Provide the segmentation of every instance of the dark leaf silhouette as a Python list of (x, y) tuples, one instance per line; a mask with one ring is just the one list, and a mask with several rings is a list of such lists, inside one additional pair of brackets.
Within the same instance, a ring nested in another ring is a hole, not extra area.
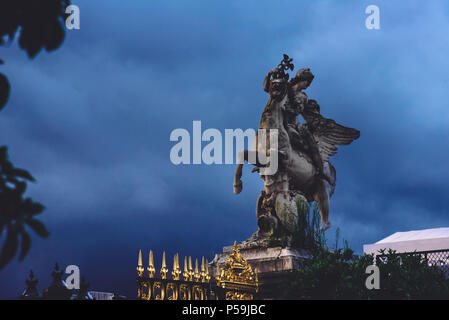
[[(27, 170), (16, 168), (8, 159), (7, 148), (3, 145), (0, 149), (0, 237), (6, 229), (6, 236), (0, 254), (0, 270), (16, 255), (20, 241), (20, 251), (19, 260), (23, 260), (31, 246), (31, 237), (25, 230), (26, 225), (40, 236), (44, 238), (48, 237), (49, 233), (44, 225), (33, 217), (44, 210), (43, 206), (29, 198), (23, 198), (28, 182), (35, 182), (34, 178)], [(0, 45), (12, 42), (17, 36), (19, 46), (27, 52), (29, 58), (34, 58), (43, 49), (49, 51), (57, 49), (62, 43), (65, 35), (64, 22), (68, 15), (64, 12), (70, 4), (70, 0), (36, 0), (30, 1), (0, 0)], [(10, 84), (6, 76), (0, 73), (0, 111), (6, 105), (10, 94)], [(0, 66), (4, 61), (0, 60)]]
[(0, 161), (3, 162), (7, 161), (7, 147), (5, 146), (1, 146), (0, 149)]
[(23, 202), (22, 206), (23, 210), (27, 212), (30, 216), (33, 216), (41, 213), (44, 209), (44, 207), (39, 203), (33, 202), (30, 198), (26, 198)]
[(10, 89), (10, 85), (8, 79), (4, 75), (0, 73), (0, 110), (5, 106), (8, 100), (9, 96)]
[(15, 255), (17, 251), (19, 242), (17, 230), (14, 226), (10, 225), (8, 225), (7, 230), (7, 234), (6, 239), (2, 248), (2, 250), (0, 254), (0, 269), (4, 267), (6, 264), (10, 262)]
[(44, 238), (48, 237), (50, 234), (47, 230), (43, 223), (38, 220), (31, 218), (32, 219), (27, 219), (26, 222), (30, 228), (34, 231), (40, 236)]
[(48, 51), (55, 50), (60, 46), (64, 39), (64, 33), (63, 23), (67, 16), (65, 12), (66, 7), (71, 3), (67, 0), (38, 0), (30, 1), (2, 0), (0, 3), (0, 45), (4, 43), (3, 37), (7, 36), (11, 42), (20, 29), (19, 40), (19, 46), (26, 51), (29, 57), (33, 58), (44, 48)]
[[(30, 58), (34, 58), (43, 48), (49, 51), (55, 50), (62, 44), (65, 35), (64, 26), (64, 22), (67, 17), (65, 10), (70, 4), (70, 0), (36, 0), (30, 1), (2, 0), (0, 3), (0, 45), (5, 44), (5, 37), (11, 43), (17, 35), (20, 48), (24, 49)], [(6, 77), (0, 73), (0, 110), (4, 107), (8, 100), (10, 89), (10, 85)], [(0, 64), (4, 64), (1, 59)]]
[(57, 49), (63, 41), (65, 35), (64, 30), (60, 22), (56, 20), (53, 20), (47, 27), (47, 37), (46, 41), (45, 48), (47, 51), (51, 51)]
[(12, 260), (16, 254), (20, 242), (20, 250), (19, 261), (23, 260), (30, 248), (31, 244), (31, 236), (26, 232), (25, 228), (28, 227), (38, 235), (43, 238), (47, 238), (49, 233), (43, 223), (33, 217), (42, 212), (45, 208), (39, 203), (35, 202), (30, 198), (24, 198), (25, 193), (28, 181), (34, 181), (33, 176), (27, 171), (19, 168), (15, 168), (12, 163), (8, 160), (7, 147), (0, 147), (0, 233), (6, 229), (6, 237), (0, 255), (0, 269)]
[(14, 176), (27, 180), (33, 182), (35, 181), (34, 177), (27, 171), (23, 169), (21, 169), (15, 168), (11, 170), (11, 174)]

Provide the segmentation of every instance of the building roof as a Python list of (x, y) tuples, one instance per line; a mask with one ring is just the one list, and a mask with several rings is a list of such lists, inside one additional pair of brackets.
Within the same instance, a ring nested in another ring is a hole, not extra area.
[(384, 249), (392, 249), (398, 252), (430, 251), (439, 250), (445, 250), (449, 249), (449, 228), (436, 228), (432, 229), (417, 230), (404, 232), (397, 232), (373, 244), (363, 245), (365, 253), (378, 253), (379, 250)]
[(377, 244), (382, 243), (398, 242), (405, 241), (422, 240), (440, 238), (449, 238), (449, 228), (437, 228), (433, 229), (418, 230), (403, 232), (397, 232), (375, 243)]

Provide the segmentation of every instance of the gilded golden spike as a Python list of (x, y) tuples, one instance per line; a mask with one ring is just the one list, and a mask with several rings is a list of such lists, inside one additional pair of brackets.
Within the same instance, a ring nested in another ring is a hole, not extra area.
[(144, 270), (142, 262), (142, 254), (141, 250), (139, 250), (138, 261), (138, 265), (137, 270), (139, 277), (143, 275)]
[(236, 241), (234, 241), (233, 252), (234, 255), (238, 255), (239, 253), (239, 251), (238, 246)]
[(148, 265), (147, 270), (149, 274), (149, 278), (153, 278), (155, 274), (156, 270), (155, 270), (153, 254), (152, 250), (150, 250), (149, 255), (149, 267)]
[(174, 259), (173, 270), (172, 274), (173, 280), (180, 280), (181, 270), (180, 272), (179, 261), (179, 253), (175, 254)]
[(175, 274), (176, 266), (176, 255), (175, 253), (173, 260), (173, 269), (171, 275), (172, 273), (172, 275), (173, 280), (177, 280), (175, 279), (176, 277), (176, 272)]
[(216, 275), (215, 277), (217, 281), (220, 281), (221, 279), (220, 271), (220, 267), (218, 263), (217, 264)]
[(161, 277), (162, 279), (166, 279), (167, 277), (168, 270), (166, 264), (166, 259), (165, 250), (163, 253), (162, 267), (160, 271)]
[(200, 272), (201, 278), (201, 282), (206, 282), (206, 278), (205, 265), (205, 259), (203, 255), (201, 265), (201, 274)]
[(259, 288), (258, 272), (257, 268), (255, 268), (255, 278), (256, 292), (258, 292)]
[(184, 264), (184, 271), (183, 275), (184, 281), (188, 281), (189, 279), (189, 274), (187, 261), (187, 257), (185, 255)]
[(193, 276), (194, 274), (192, 266), (192, 259), (190, 255), (189, 257), (189, 281), (193, 281)]
[(195, 260), (195, 265), (194, 278), (196, 282), (199, 282), (201, 277), (201, 276), (199, 272), (198, 261), (198, 259)]
[(208, 265), (209, 265), (208, 261), (206, 258), (206, 263), (205, 268), (206, 266), (206, 273), (205, 271), (206, 277), (206, 282), (209, 282), (211, 278), (211, 277), (209, 273), (209, 269)]

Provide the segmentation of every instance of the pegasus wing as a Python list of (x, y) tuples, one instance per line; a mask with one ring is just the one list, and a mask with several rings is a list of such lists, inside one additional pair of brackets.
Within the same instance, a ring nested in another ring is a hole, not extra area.
[(333, 120), (322, 117), (316, 120), (317, 124), (315, 129), (313, 135), (318, 146), (321, 157), (324, 163), (325, 162), (329, 161), (329, 158), (337, 153), (337, 145), (347, 145), (359, 138), (360, 134), (358, 130), (340, 125)]

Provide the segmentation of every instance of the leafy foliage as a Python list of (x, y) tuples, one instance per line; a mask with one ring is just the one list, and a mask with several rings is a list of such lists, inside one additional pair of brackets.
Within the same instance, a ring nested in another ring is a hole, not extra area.
[(305, 201), (297, 201), (298, 215), (298, 227), (299, 233), (295, 235), (293, 246), (294, 246), (310, 250), (313, 252), (320, 250), (324, 247), (326, 242), (324, 233), (320, 226), (320, 214), (319, 209), (316, 203), (309, 207), (309, 204)]
[(347, 248), (331, 252), (324, 250), (317, 252), (309, 262), (301, 269), (293, 272), (291, 281), (286, 288), (282, 288), (286, 298), (299, 299), (449, 299), (449, 281), (442, 270), (435, 266), (429, 266), (426, 260), (419, 254), (399, 254), (391, 250), (387, 252), (379, 252), (385, 255), (386, 259), (377, 261), (380, 273), (380, 289), (368, 290), (365, 285), (366, 280), (369, 275), (365, 273), (368, 266), (373, 264), (374, 260), (373, 255), (364, 255), (360, 257), (354, 257), (352, 249)]
[(48, 51), (58, 48), (64, 39), (64, 33), (63, 19), (66, 15), (65, 11), (70, 2), (67, 0), (38, 0), (28, 1), (4, 0), (0, 2), (0, 45), (5, 44), (5, 35), (11, 42), (20, 29), (19, 44), (22, 49), (26, 50), (30, 58), (34, 58), (43, 47)]
[[(10, 42), (18, 35), (19, 47), (26, 51), (29, 57), (33, 58), (43, 49), (49, 51), (57, 49), (63, 41), (65, 35), (63, 21), (66, 16), (65, 9), (70, 4), (70, 0), (35, 0), (31, 1), (15, 0), (2, 0), (0, 3), (0, 46)], [(0, 110), (4, 107), (9, 97), (10, 87), (9, 83), (4, 75), (0, 73)]]
[(31, 244), (31, 238), (25, 228), (26, 225), (41, 237), (45, 238), (50, 235), (46, 228), (35, 216), (41, 213), (44, 208), (41, 204), (33, 201), (29, 198), (24, 198), (24, 194), (27, 186), (27, 182), (34, 182), (33, 176), (25, 170), (14, 167), (8, 159), (7, 151), (7, 147), (0, 147), (0, 236), (6, 230), (5, 240), (0, 255), (0, 269), (4, 267), (16, 254), (20, 246), (19, 260), (23, 260), (30, 248)]
[(336, 229), (336, 236), (335, 249), (328, 249), (324, 233), (320, 228), (320, 215), (317, 205), (305, 208), (303, 203), (298, 202), (298, 208), (300, 232), (297, 238), (296, 246), (310, 250), (311, 258), (305, 262), (301, 269), (291, 272), (288, 283), (280, 287), (278, 292), (282, 293), (280, 298), (285, 299), (449, 299), (449, 280), (443, 271), (436, 266), (429, 266), (423, 255), (418, 253), (400, 254), (392, 250), (379, 252), (376, 264), (379, 268), (380, 276), (380, 289), (368, 290), (365, 284), (369, 275), (366, 271), (367, 267), (374, 264), (374, 255), (355, 256), (353, 250), (349, 248), (347, 241), (343, 241), (344, 249), (339, 249), (340, 228)]
[(9, 96), (10, 89), (10, 85), (8, 80), (6, 76), (0, 73), (0, 110), (5, 106), (8, 100)]
[[(43, 238), (48, 237), (49, 233), (41, 221), (35, 219), (35, 215), (40, 214), (44, 209), (42, 205), (27, 198), (23, 198), (28, 182), (33, 182), (34, 178), (26, 170), (15, 168), (8, 159), (7, 149), (4, 145), (0, 150), (0, 240), (5, 231), (4, 242), (0, 254), (0, 270), (16, 255), (20, 247), (19, 261), (25, 257), (31, 246), (31, 238), (25, 229), (26, 225)], [(49, 51), (57, 49), (61, 44), (65, 35), (63, 22), (67, 15), (65, 11), (70, 4), (70, 0), (35, 0), (31, 1), (15, 0), (1, 0), (0, 5), (0, 45), (12, 42), (17, 35), (19, 46), (28, 53), (29, 58), (33, 58), (43, 49)], [(0, 110), (6, 105), (10, 92), (10, 84), (6, 76), (0, 72)], [(1, 59), (0, 65), (4, 63)]]

